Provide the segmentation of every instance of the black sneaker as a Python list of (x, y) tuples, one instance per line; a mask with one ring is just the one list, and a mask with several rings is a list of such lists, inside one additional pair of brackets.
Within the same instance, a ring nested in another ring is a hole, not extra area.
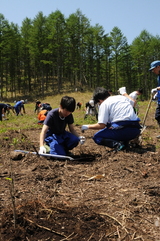
[(118, 151), (126, 149), (125, 148), (125, 144), (122, 142), (117, 143), (117, 146), (115, 147), (115, 151)]

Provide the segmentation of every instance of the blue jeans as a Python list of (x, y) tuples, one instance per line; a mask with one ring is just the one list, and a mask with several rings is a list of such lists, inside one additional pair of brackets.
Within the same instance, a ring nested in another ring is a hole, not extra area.
[(66, 152), (69, 150), (71, 150), (78, 145), (79, 141), (79, 138), (71, 133), (66, 131), (62, 134), (58, 135), (50, 133), (50, 131), (48, 131), (45, 140), (46, 144), (50, 147), (50, 154), (61, 155), (66, 155)]
[(138, 128), (129, 127), (125, 127), (121, 129), (111, 129), (105, 128), (99, 131), (94, 135), (93, 140), (94, 140), (96, 144), (101, 145), (102, 138), (103, 139), (110, 139), (118, 141), (129, 141), (137, 137), (140, 133), (140, 129)]

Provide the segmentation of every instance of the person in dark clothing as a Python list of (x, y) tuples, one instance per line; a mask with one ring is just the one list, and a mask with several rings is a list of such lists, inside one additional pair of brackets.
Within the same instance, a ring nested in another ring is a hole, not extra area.
[[(46, 153), (46, 149), (44, 145), (45, 142), (50, 148), (50, 154), (61, 155), (65, 156), (69, 150), (71, 150), (78, 145), (79, 141), (82, 145), (85, 141), (85, 137), (79, 136), (75, 130), (73, 123), (74, 123), (73, 113), (75, 109), (76, 105), (75, 99), (73, 97), (65, 96), (61, 98), (60, 107), (52, 110), (48, 112), (46, 119), (44, 121), (42, 129), (40, 136), (40, 147), (39, 154), (41, 154)], [(69, 129), (69, 131), (65, 131), (67, 125)]]
[(9, 105), (2, 103), (0, 103), (0, 121), (2, 121), (2, 117), (4, 117), (4, 120), (6, 120), (5, 113), (6, 115), (6, 111), (10, 109)]
[(41, 101), (37, 100), (35, 104), (35, 107), (34, 112), (38, 114), (40, 110), (41, 105)]
[(77, 104), (77, 109), (81, 109), (82, 104), (83, 103), (79, 102)]
[(10, 113), (10, 110), (12, 110), (12, 111), (15, 115), (14, 106), (10, 105), (11, 104), (6, 104), (8, 107), (6, 111), (7, 117)]
[(52, 108), (49, 103), (41, 103), (40, 106), (41, 104), (40, 109), (41, 110), (45, 110), (49, 111), (53, 109)]

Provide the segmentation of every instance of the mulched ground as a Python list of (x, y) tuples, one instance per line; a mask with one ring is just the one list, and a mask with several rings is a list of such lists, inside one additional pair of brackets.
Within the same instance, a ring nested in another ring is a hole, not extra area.
[[(95, 132), (91, 130), (85, 132), (86, 141), (84, 145), (76, 147), (73, 151), (73, 154), (82, 158), (74, 161), (66, 160), (53, 160), (31, 154), (16, 153), (12, 151), (16, 149), (33, 151), (38, 150), (38, 143), (40, 130), (12, 131), (8, 133), (1, 135), (0, 140), (1, 149), (0, 152), (0, 168), (1, 172), (0, 176), (1, 180), (0, 185), (1, 190), (0, 197), (1, 205), (0, 209), (1, 219), (1, 240), (6, 241), (17, 240), (36, 241), (54, 240), (87, 241), (129, 241), (133, 240), (140, 241), (160, 241), (160, 141), (155, 138), (159, 133), (159, 129), (152, 114), (147, 119), (147, 127), (142, 136), (142, 143), (141, 147), (134, 147), (133, 145), (127, 150), (115, 152), (108, 148), (96, 145), (91, 138)], [(80, 134), (80, 125), (75, 128)]]

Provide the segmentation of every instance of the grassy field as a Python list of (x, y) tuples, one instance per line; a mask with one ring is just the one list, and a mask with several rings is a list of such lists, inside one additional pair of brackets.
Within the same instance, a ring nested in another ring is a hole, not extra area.
[[(37, 115), (34, 111), (35, 106), (35, 102), (30, 102), (30, 100), (28, 100), (28, 102), (25, 106), (26, 113), (22, 116), (17, 116), (12, 113), (8, 116), (9, 120), (0, 122), (1, 127), (0, 129), (0, 133), (3, 133), (10, 130), (28, 129), (33, 128), (39, 128), (41, 127), (37, 124), (38, 118), (37, 120)], [(96, 121), (95, 117), (89, 117), (85, 120), (84, 121), (85, 107), (85, 103), (89, 101), (92, 96), (93, 92), (84, 92), (86, 93), (78, 92), (74, 92), (72, 93), (67, 93), (62, 95), (57, 95), (43, 99), (45, 100), (41, 99), (39, 100), (43, 103), (47, 102), (51, 104), (52, 109), (59, 107), (60, 99), (61, 101), (62, 96), (66, 95), (74, 97), (76, 100), (76, 102), (82, 102), (82, 107), (80, 111), (76, 109), (74, 113), (73, 112), (75, 123), (75, 125), (80, 125), (90, 123), (95, 123)], [(140, 112), (139, 111), (139, 116), (141, 120), (141, 122), (143, 122), (143, 118), (145, 114), (148, 104), (149, 101), (142, 101), (144, 102), (139, 102)], [(155, 109), (155, 103), (154, 103), (151, 108)], [(9, 104), (14, 105), (14, 102)]]
[[(26, 114), (17, 116), (11, 112), (8, 117), (9, 120), (0, 122), (1, 127), (0, 129), (0, 133), (3, 133), (9, 130), (29, 129), (30, 128), (40, 128), (40, 126), (36, 123), (38, 122), (37, 115), (34, 111), (35, 107), (35, 102), (30, 102), (30, 100), (28, 100), (28, 102), (25, 106)], [(92, 123), (96, 122), (94, 117), (89, 118), (86, 120), (84, 120), (85, 108), (85, 103), (89, 101), (92, 96), (92, 92), (87, 92), (83, 93), (79, 92), (75, 92), (73, 93), (67, 93), (62, 95), (58, 95), (46, 98), (45, 100), (41, 99), (39, 100), (43, 103), (47, 102), (51, 104), (52, 109), (60, 107), (59, 106), (59, 105), (61, 98), (65, 95), (71, 96), (75, 98), (77, 103), (78, 102), (82, 102), (82, 106), (81, 110), (75, 110), (74, 115), (75, 125), (81, 125), (84, 123)], [(9, 104), (14, 105), (14, 102)]]

